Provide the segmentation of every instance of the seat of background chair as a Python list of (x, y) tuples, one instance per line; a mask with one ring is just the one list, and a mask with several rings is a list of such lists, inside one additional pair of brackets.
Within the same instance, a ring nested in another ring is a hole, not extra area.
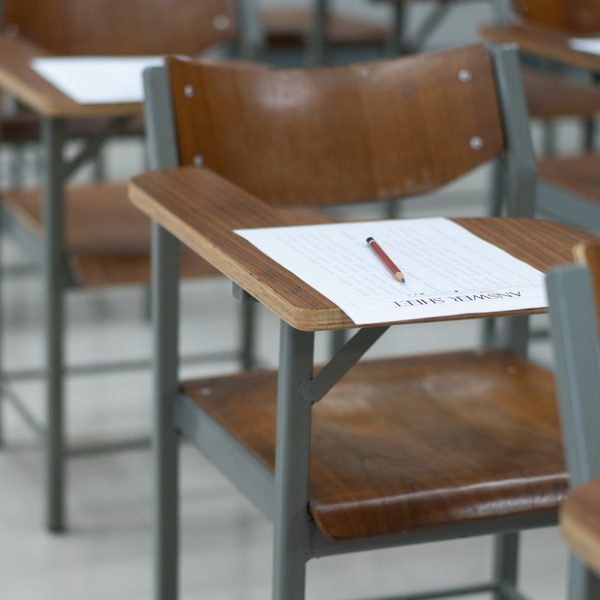
[(538, 171), (540, 180), (550, 183), (593, 202), (600, 202), (600, 154), (593, 153), (584, 155), (555, 157), (543, 159), (539, 162)]
[[(70, 267), (78, 284), (87, 287), (127, 284), (147, 284), (150, 278), (150, 221), (128, 201), (127, 185), (119, 183), (101, 184), (71, 187), (67, 189), (65, 209), (66, 221), (65, 235)], [(40, 193), (38, 189), (7, 191), (3, 202), (6, 208), (26, 227), (38, 237), (42, 237), (43, 223)], [(218, 276), (218, 271), (185, 247), (182, 254), (182, 276), (186, 278), (209, 276)], [(307, 209), (294, 209), (284, 211), (291, 224), (303, 224), (325, 222), (329, 220), (322, 213)]]
[[(499, 518), (553, 513), (567, 490), (567, 477), (563, 461), (552, 375), (547, 372), (504, 351), (492, 350), (483, 352), (465, 352), (359, 363), (313, 410), (310, 480), (310, 513), (324, 534), (330, 539), (346, 539)], [(274, 471), (276, 392), (276, 376), (274, 372), (259, 371), (183, 383), (183, 393), (250, 451), (268, 469)]]
[(591, 568), (600, 574), (600, 481), (595, 480), (574, 490), (567, 497), (561, 508), (561, 532), (573, 549)]
[[(310, 9), (294, 7), (267, 8), (260, 14), (268, 47), (295, 47), (305, 45), (307, 37), (313, 26), (313, 15)], [(328, 31), (327, 35), (328, 43), (336, 45), (385, 43), (389, 35), (389, 30), (385, 27), (361, 18), (334, 12), (328, 20)]]
[(600, 112), (600, 89), (589, 85), (574, 82), (562, 76), (532, 69), (524, 68), (522, 73), (530, 117), (548, 119), (560, 117), (592, 117)]
[[(0, 116), (0, 138), (3, 142), (14, 143), (35, 142), (40, 140), (40, 120), (37, 115), (29, 114), (5, 114)], [(66, 128), (65, 135), (70, 138), (88, 137), (100, 133), (107, 124), (107, 118), (84, 118), (82, 119), (70, 119), (66, 121)], [(127, 135), (143, 135), (143, 120), (141, 116), (134, 119), (123, 134)]]

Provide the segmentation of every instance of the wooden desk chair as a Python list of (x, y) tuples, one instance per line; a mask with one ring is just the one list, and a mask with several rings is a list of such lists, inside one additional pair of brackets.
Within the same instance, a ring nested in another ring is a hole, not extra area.
[(600, 597), (600, 579), (583, 565), (587, 564), (600, 573), (600, 514), (598, 496), (600, 473), (600, 399), (598, 393), (600, 386), (600, 348), (598, 327), (600, 311), (600, 245), (597, 240), (592, 243), (576, 246), (574, 254), (580, 265), (560, 268), (550, 273), (547, 279), (553, 343), (555, 356), (557, 387), (567, 464), (573, 489), (561, 509), (561, 525), (564, 534), (576, 555), (582, 559), (572, 558), (568, 600), (592, 600)]
[[(525, 310), (511, 315), (503, 348), (356, 363), (388, 327), (363, 327), (318, 374), (313, 369), (314, 332), (356, 327), (339, 308), (234, 233), (233, 229), (290, 224), (270, 205), (335, 204), (427, 193), (501, 154), (509, 174), (511, 216), (532, 214), (535, 168), (515, 50), (470, 47), (367, 65), (311, 70), (273, 71), (171, 60), (166, 68), (146, 71), (147, 112), (156, 147), (170, 148), (172, 168), (135, 177), (129, 193), (134, 204), (153, 219), (153, 307), (155, 339), (156, 595), (157, 600), (177, 599), (178, 523), (178, 438), (190, 439), (274, 524), (274, 599), (304, 599), (306, 561), (313, 557), (471, 535), (497, 534), (493, 582), (448, 591), (455, 594), (492, 592), (497, 600), (516, 597), (518, 530), (556, 523), (558, 504), (567, 489), (551, 374), (526, 360)], [(179, 239), (229, 277), (236, 286), (274, 312), (281, 321), (280, 372), (258, 371), (179, 383), (177, 377), (177, 272)], [(572, 243), (588, 236), (563, 225), (537, 221), (498, 219), (457, 219), (460, 224), (542, 270), (569, 261)]]
[[(544, 69), (523, 67), (523, 76), (530, 116), (546, 123), (544, 147), (546, 156), (555, 152), (554, 130), (551, 122), (560, 118), (573, 117), (582, 119), (585, 125), (584, 144), (588, 149), (593, 146), (594, 128), (593, 118), (600, 112), (600, 91), (594, 86)], [(513, 41), (518, 44), (529, 29), (536, 30), (547, 28), (567, 32), (574, 36), (582, 36), (594, 30), (594, 22), (598, 23), (598, 17), (592, 17), (594, 0), (578, 0), (574, 2), (563, 0), (494, 0), (495, 24), (482, 28), (483, 36), (492, 41), (503, 43)], [(513, 38), (510, 34), (500, 33), (511, 28), (522, 33)], [(535, 58), (535, 52), (526, 47), (523, 49)]]
[[(62, 205), (62, 186), (71, 173), (92, 157), (108, 136), (120, 131), (131, 121), (121, 118), (103, 123), (74, 160), (62, 160), (67, 132), (67, 111), (57, 118), (44, 112), (48, 144), (53, 164), (47, 165), (45, 181), (52, 181), (45, 193), (36, 189), (11, 190), (2, 195), (3, 224), (27, 250), (38, 264), (45, 266), (45, 305), (49, 307), (45, 333), (47, 369), (38, 374), (45, 380), (48, 406), (46, 423), (38, 429), (43, 432), (47, 470), (47, 520), (50, 531), (63, 530), (65, 518), (65, 463), (71, 448), (67, 447), (64, 429), (63, 391), (67, 368), (64, 364), (63, 301), (68, 287), (91, 288), (108, 285), (148, 284), (150, 273), (150, 234), (148, 221), (127, 202), (126, 185), (117, 183), (68, 187), (63, 218), (62, 210), (43, 215), (42, 199), (54, 198), (44, 206)], [(134, 55), (175, 53), (195, 56), (207, 48), (232, 42), (238, 35), (235, 4), (229, 0), (185, 0), (176, 2), (139, 0), (120, 1), (38, 0), (32, 3), (15, 0), (4, 0), (5, 22), (18, 41), (19, 54), (11, 55), (10, 60), (28, 65), (31, 57), (44, 53)], [(216, 275), (217, 271), (188, 252), (182, 262), (182, 277)], [(23, 413), (25, 409), (12, 392), (11, 382), (22, 379), (25, 374), (2, 372), (2, 399), (10, 399)], [(79, 372), (104, 372), (108, 365), (77, 365)], [(138, 369), (143, 361), (132, 361), (129, 366)]]
[[(600, 200), (600, 180), (595, 173), (600, 165), (592, 155), (554, 157), (554, 136), (550, 121), (562, 117), (581, 117), (584, 121), (584, 148), (592, 149), (596, 130), (595, 120), (600, 110), (600, 89), (594, 86), (575, 83), (562, 76), (523, 69), (524, 80), (527, 91), (530, 116), (546, 121), (545, 156), (539, 161), (539, 183), (537, 197), (538, 209), (542, 215), (596, 231), (600, 230), (600, 215), (596, 206)], [(501, 42), (514, 41), (530, 54), (536, 53), (580, 68), (584, 63), (573, 61), (573, 51), (568, 48), (566, 35), (583, 35), (600, 25), (600, 13), (597, 2), (582, 0), (573, 3), (560, 0), (548, 2), (510, 2), (506, 0), (495, 0), (495, 7), (498, 14), (498, 25), (483, 28), (483, 35), (492, 41)], [(502, 205), (503, 185), (497, 170), (493, 187), (492, 214), (499, 214)], [(519, 24), (515, 19), (515, 14), (528, 20)], [(596, 61), (597, 72), (600, 72), (600, 61)], [(540, 41), (548, 38), (548, 43)], [(557, 36), (555, 42), (550, 41)]]

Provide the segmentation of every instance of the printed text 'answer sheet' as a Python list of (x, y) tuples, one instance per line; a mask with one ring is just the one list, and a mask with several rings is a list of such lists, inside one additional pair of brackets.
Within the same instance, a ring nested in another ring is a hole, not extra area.
[[(548, 307), (542, 273), (451, 221), (443, 218), (430, 218), (238, 230), (238, 234), (339, 306), (358, 325)], [(404, 273), (406, 280), (404, 284), (397, 282), (365, 242), (368, 237), (373, 237)]]

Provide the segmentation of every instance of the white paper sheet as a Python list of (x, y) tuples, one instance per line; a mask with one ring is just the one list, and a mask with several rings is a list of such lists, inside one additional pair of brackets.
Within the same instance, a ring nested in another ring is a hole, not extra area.
[(33, 69), (57, 88), (80, 104), (104, 104), (141, 102), (143, 98), (142, 72), (146, 67), (162, 65), (163, 57), (54, 57), (33, 59), (31, 65)]
[[(379, 221), (275, 228), (236, 230), (238, 234), (335, 303), (358, 325), (448, 316), (547, 307), (547, 300), (542, 273), (449, 220), (441, 218)], [(366, 237), (373, 237), (404, 274), (406, 279), (405, 284), (397, 282), (366, 243)]]
[(600, 55), (600, 38), (596, 37), (594, 38), (573, 38), (569, 40), (569, 44), (572, 49), (577, 50), (583, 52)]

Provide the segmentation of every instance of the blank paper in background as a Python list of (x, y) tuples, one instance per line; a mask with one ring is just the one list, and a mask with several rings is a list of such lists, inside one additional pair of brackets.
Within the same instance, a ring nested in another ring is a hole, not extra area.
[[(451, 221), (443, 218), (395, 220), (240, 230), (235, 232), (336, 304), (358, 325), (381, 323), (547, 307), (544, 274)], [(368, 237), (373, 237), (404, 274), (406, 279), (404, 284), (397, 282), (365, 242)]]
[(154, 56), (134, 57), (54, 57), (33, 59), (31, 63), (32, 69), (69, 97), (79, 104), (104, 104), (135, 103), (143, 101), (143, 90), (142, 73), (145, 68), (163, 65), (163, 58)]
[(593, 54), (600, 55), (600, 38), (596, 37), (592, 38), (573, 38), (569, 40), (569, 46), (573, 49), (578, 51), (585, 52)]

